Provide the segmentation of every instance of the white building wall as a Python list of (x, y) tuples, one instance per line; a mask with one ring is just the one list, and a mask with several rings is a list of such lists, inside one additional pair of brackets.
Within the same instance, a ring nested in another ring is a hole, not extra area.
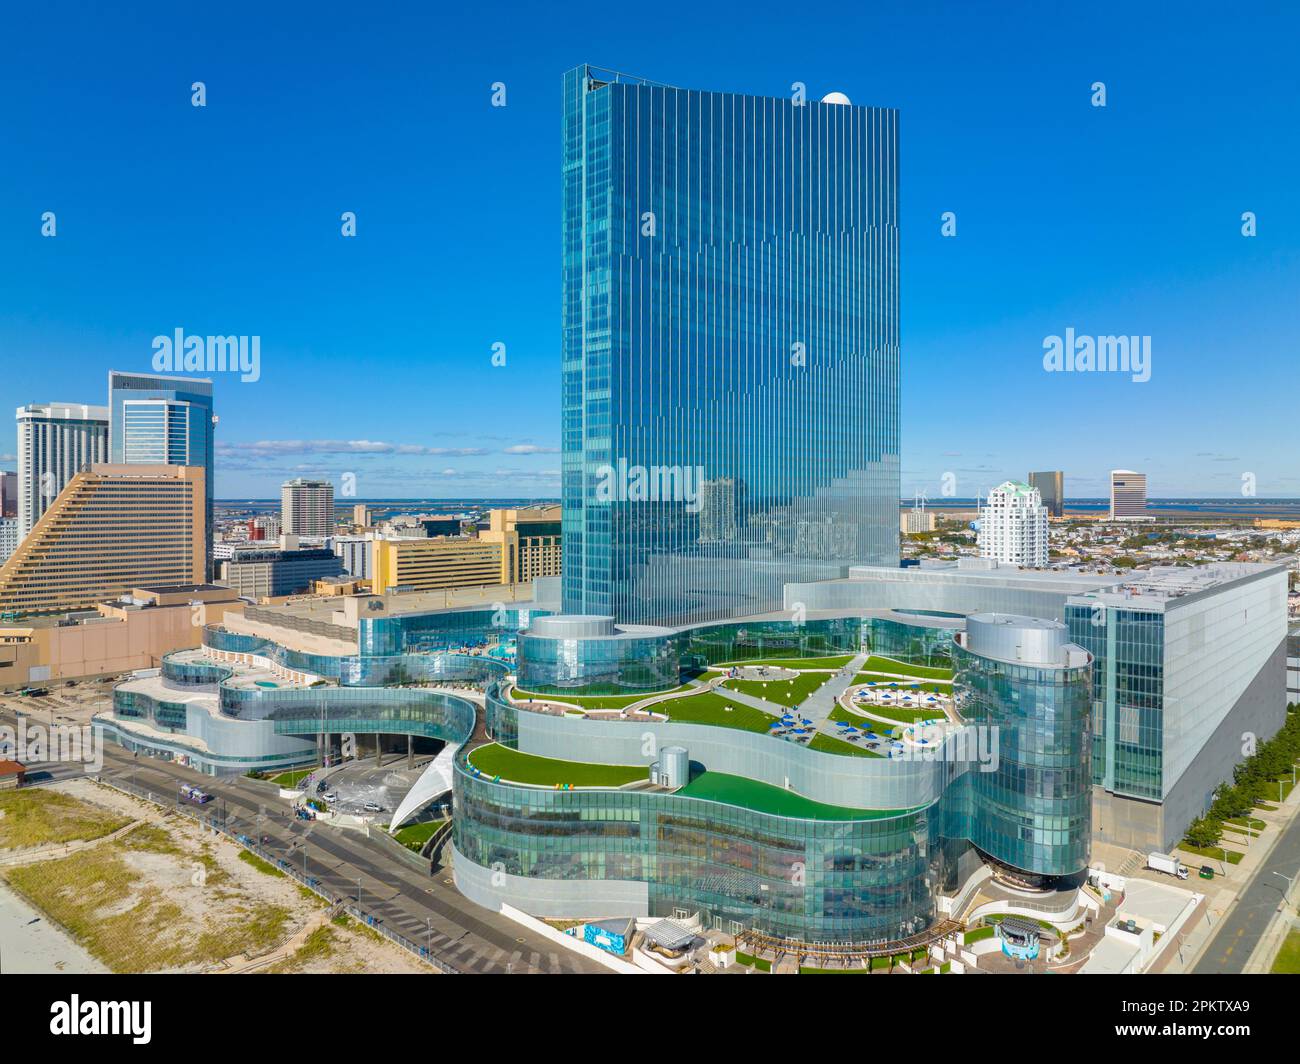
[(1163, 784), (1166, 795), (1286, 636), (1286, 606), (1287, 574), (1282, 571), (1256, 580), (1216, 589), (1212, 594), (1166, 605), (1165, 625), (1163, 726), (1164, 730)]
[(1001, 562), (1031, 567), (1045, 567), (1048, 562), (1048, 515), (1037, 489), (1009, 482), (990, 492), (985, 506), (981, 508), (978, 541), (981, 556)]
[(18, 498), (17, 502), (18, 534), (20, 540), (28, 534), (48, 507), (77, 472), (87, 465), (108, 462), (108, 408), (81, 404), (47, 403), (19, 407), (16, 412), (18, 453)]

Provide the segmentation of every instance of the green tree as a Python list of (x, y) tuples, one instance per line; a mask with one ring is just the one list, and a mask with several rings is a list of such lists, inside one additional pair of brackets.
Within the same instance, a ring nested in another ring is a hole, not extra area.
[(1222, 827), (1219, 822), (1208, 817), (1203, 816), (1195, 819), (1188, 827), (1186, 837), (1189, 843), (1199, 848), (1208, 848), (1217, 845), (1222, 836)]

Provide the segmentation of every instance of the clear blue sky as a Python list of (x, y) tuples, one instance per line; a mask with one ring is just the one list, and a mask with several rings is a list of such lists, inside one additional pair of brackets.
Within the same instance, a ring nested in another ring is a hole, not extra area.
[[(148, 369), (151, 337), (174, 330), (262, 337), (262, 380), (218, 382), (218, 497), (271, 495), (285, 475), (357, 473), (359, 496), (554, 495), (558, 490), (559, 190), (560, 74), (584, 61), (690, 87), (787, 96), (792, 82), (901, 110), (902, 226), (903, 492), (939, 493), (942, 473), (953, 472), (963, 497), (1031, 469), (1064, 468), (1070, 496), (1100, 495), (1110, 467), (1147, 470), (1153, 496), (1234, 495), (1251, 472), (1262, 496), (1300, 496), (1294, 444), (1300, 364), (1300, 97), (1294, 56), (1300, 17), (1278, 6), (1081, 4), (1073, 15), (1038, 4), (716, 4), (284, 4), (128, 5), (42, 3), (9, 8), (0, 50), (0, 398), (7, 409), (35, 400), (103, 402), (107, 369)], [(1080, 333), (1151, 335), (1152, 380), (1042, 372), (1042, 339), (1071, 327)], [(14, 423), (3, 413), (0, 455), (13, 456)], [(341, 238), (339, 214), (357, 212), (358, 237)], [(940, 237), (941, 212), (957, 212), (957, 237)], [(205, 81), (209, 106), (191, 107), (190, 84)], [(43, 211), (56, 212), (58, 236), (39, 235)], [(1240, 215), (1256, 212), (1259, 236), (1242, 237)], [(1092, 82), (1106, 83), (1107, 108), (1090, 106)], [(507, 84), (507, 107), (490, 107), (491, 84)], [(507, 344), (506, 368), (489, 362), (496, 341)]]

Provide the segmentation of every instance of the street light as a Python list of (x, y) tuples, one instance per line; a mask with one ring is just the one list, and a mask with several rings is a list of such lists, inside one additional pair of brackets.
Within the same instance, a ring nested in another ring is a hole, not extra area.
[(1279, 872), (1275, 871), (1271, 873), (1285, 880), (1287, 885), (1283, 892), (1283, 902), (1287, 905), (1291, 905), (1289, 896), (1296, 877), (1289, 877)]

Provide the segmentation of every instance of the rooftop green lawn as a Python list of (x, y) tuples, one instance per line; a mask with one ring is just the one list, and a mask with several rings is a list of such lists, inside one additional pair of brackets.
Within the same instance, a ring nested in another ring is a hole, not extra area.
[(548, 758), (522, 753), (496, 743), (475, 749), (468, 755), (468, 762), (487, 777), (494, 778), (498, 776), (504, 781), (541, 786), (563, 784), (579, 787), (618, 787), (635, 781), (648, 779), (648, 767), (629, 765), (603, 765)]
[(914, 665), (891, 658), (872, 655), (863, 666), (863, 670), (944, 680), (951, 680), (953, 674), (951, 668)]
[(834, 737), (819, 731), (808, 745), (808, 749), (844, 756), (871, 757), (881, 757), (877, 752)]
[(779, 816), (803, 819), (845, 821), (889, 818), (901, 814), (906, 810), (863, 810), (820, 803), (791, 791), (743, 777), (716, 772), (705, 772), (676, 793), (690, 797), (730, 805)]
[(669, 694), (687, 690), (690, 685), (686, 685), (665, 691), (640, 693), (633, 695), (585, 696), (573, 694), (551, 694), (513, 689), (512, 696), (519, 701), (535, 700), (545, 702), (561, 702), (570, 703), (581, 708), (594, 709), (621, 709), (650, 697)]
[[(936, 706), (924, 707), (907, 707), (899, 705), (878, 705), (864, 704), (860, 708), (879, 717), (901, 724), (909, 724), (925, 720), (947, 720), (943, 710)], [(859, 716), (837, 705), (830, 715), (830, 720), (842, 720), (854, 724), (871, 726), (871, 720)]]
[(900, 691), (913, 689), (911, 684), (916, 683), (919, 690), (928, 693), (952, 694), (952, 683), (943, 681), (912, 681), (898, 678), (895, 674), (889, 674), (860, 672), (854, 677), (850, 686), (860, 685), (869, 683), (878, 684), (898, 683)]
[(726, 669), (732, 667), (746, 667), (761, 666), (785, 668), (798, 670), (803, 669), (842, 669), (852, 661), (853, 655), (843, 655), (839, 656), (800, 658), (761, 659), (734, 661), (713, 666), (714, 669)]
[(728, 680), (718, 689), (730, 689), (769, 701), (784, 707), (791, 707), (802, 704), (810, 695), (831, 678), (825, 673), (802, 673), (790, 680), (763, 681), (747, 680)]
[(837, 704), (828, 716), (830, 721), (844, 721), (856, 727), (873, 731), (881, 735), (889, 735), (892, 731), (890, 725), (872, 719), (861, 717)]
[(770, 725), (776, 722), (775, 717), (761, 710), (726, 698), (724, 689), (718, 689), (724, 691), (723, 695), (715, 691), (676, 698), (656, 705), (655, 711), (667, 713), (671, 722), (707, 724), (765, 733), (770, 730)]

